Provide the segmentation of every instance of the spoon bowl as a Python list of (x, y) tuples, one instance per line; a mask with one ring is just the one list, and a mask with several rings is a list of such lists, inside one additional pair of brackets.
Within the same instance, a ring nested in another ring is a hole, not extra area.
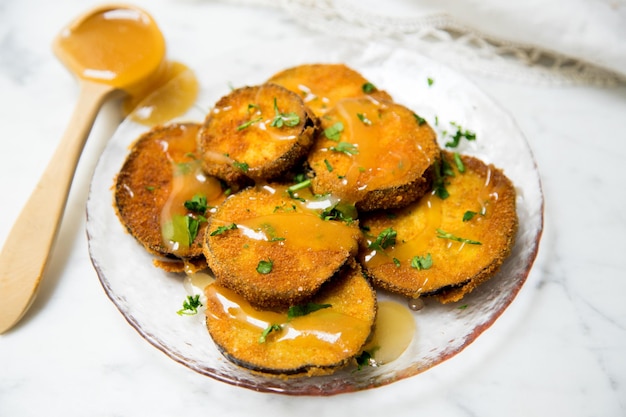
[(110, 5), (99, 7), (80, 16), (62, 30), (53, 43), (53, 50), (62, 63), (78, 78), (80, 91), (76, 107), (65, 132), (41, 178), (14, 224), (0, 253), (0, 335), (18, 323), (34, 300), (57, 234), (78, 160), (95, 119), (104, 102), (116, 92), (138, 94), (165, 68), (165, 41), (155, 21), (144, 11), (133, 6)]

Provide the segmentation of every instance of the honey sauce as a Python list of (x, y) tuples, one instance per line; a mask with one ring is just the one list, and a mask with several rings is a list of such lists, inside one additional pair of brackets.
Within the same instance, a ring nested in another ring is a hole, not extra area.
[(310, 212), (288, 212), (286, 213), (277, 213), (258, 217), (238, 222), (238, 227), (242, 233), (251, 238), (257, 240), (280, 242), (282, 244), (295, 248), (309, 248), (315, 251), (328, 249), (337, 250), (346, 250), (353, 253), (357, 250), (357, 244), (354, 238), (354, 230), (342, 222), (324, 220), (314, 213)]
[(351, 350), (362, 341), (363, 335), (369, 333), (370, 323), (337, 311), (333, 307), (325, 308), (303, 316), (289, 318), (286, 312), (263, 311), (255, 309), (243, 298), (232, 291), (215, 284), (206, 288), (207, 305), (214, 306), (207, 312), (212, 320), (225, 320), (233, 323), (232, 327), (243, 326), (252, 330), (260, 336), (264, 330), (273, 325), (279, 325), (280, 329), (268, 336), (267, 341), (276, 344), (288, 344), (291, 349), (304, 349), (310, 352), (314, 352), (319, 349), (331, 350), (340, 352)]
[(170, 62), (165, 59), (166, 49), (165, 41), (157, 25), (151, 16), (140, 9), (110, 6), (93, 13), (65, 29), (56, 40), (55, 47), (66, 66), (82, 79), (110, 85), (125, 91), (129, 94), (123, 103), (123, 111), (137, 122), (150, 126), (164, 123), (185, 113), (195, 102), (199, 87), (194, 73), (182, 63)]
[(192, 107), (197, 98), (199, 90), (199, 84), (194, 72), (183, 63), (168, 60), (164, 69), (157, 78), (143, 89), (140, 93), (127, 97), (123, 104), (123, 110), (132, 120), (145, 125), (151, 126), (165, 123), (183, 114)]
[(376, 365), (381, 365), (389, 363), (397, 359), (407, 348), (413, 339), (416, 329), (414, 318), (410, 310), (404, 305), (394, 301), (385, 300), (378, 303), (377, 315), (375, 329), (370, 340), (366, 345), (363, 350), (368, 352), (373, 358)]
[(163, 69), (165, 53), (165, 41), (159, 29), (150, 15), (136, 8), (108, 7), (91, 14), (64, 30), (57, 39), (55, 47), (64, 52), (61, 56), (66, 66), (81, 78), (114, 86), (129, 91), (140, 88), (144, 80), (154, 77)]
[(204, 216), (206, 213), (190, 213), (189, 209), (185, 207), (185, 202), (190, 201), (196, 196), (202, 196), (206, 198), (207, 208), (210, 210), (223, 201), (225, 197), (220, 181), (213, 177), (205, 175), (201, 168), (201, 163), (195, 157), (194, 152), (196, 148), (196, 138), (199, 126), (190, 124), (181, 126), (177, 135), (172, 134), (167, 141), (162, 141), (161, 146), (166, 156), (173, 166), (173, 174), (171, 190), (167, 200), (163, 206), (160, 217), (163, 243), (175, 254), (185, 250), (189, 247), (190, 243), (187, 235), (188, 227), (177, 225), (176, 218), (186, 221), (185, 217), (195, 214)]
[[(374, 189), (382, 189), (411, 181), (416, 162), (426, 165), (430, 164), (428, 156), (421, 150), (416, 141), (410, 137), (403, 120), (408, 115), (399, 113), (397, 108), (389, 104), (384, 104), (371, 97), (367, 96), (359, 99), (345, 99), (338, 102), (333, 110), (328, 113), (333, 118), (331, 123), (342, 123), (343, 130), (337, 144), (329, 143), (327, 151), (339, 152), (351, 158), (351, 162), (346, 172), (338, 173), (343, 179), (343, 185), (338, 192), (341, 197), (357, 202), (365, 192)], [(426, 157), (421, 159), (414, 156), (421, 153)], [(408, 121), (411, 126), (415, 124), (411, 117)]]
[[(479, 250), (477, 246), (437, 237), (439, 229), (450, 232), (449, 225), (453, 225), (455, 233), (468, 240), (480, 240), (476, 237), (485, 232), (483, 223), (488, 217), (502, 191), (501, 187), (493, 183), (490, 168), (484, 178), (480, 176), (470, 173), (455, 175), (464, 175), (464, 185), (463, 189), (456, 190), (453, 182), (449, 186), (451, 197), (445, 200), (438, 197), (434, 191), (413, 206), (398, 212), (398, 221), (397, 228), (405, 232), (402, 236), (398, 236), (396, 243), (382, 251), (372, 248), (364, 257), (366, 265), (370, 268), (399, 261), (410, 264), (411, 259), (416, 256), (423, 256), (430, 252), (444, 247), (453, 250)], [(464, 222), (462, 218), (465, 211), (474, 211), (476, 215), (471, 222)], [(406, 234), (409, 229), (411, 234)]]

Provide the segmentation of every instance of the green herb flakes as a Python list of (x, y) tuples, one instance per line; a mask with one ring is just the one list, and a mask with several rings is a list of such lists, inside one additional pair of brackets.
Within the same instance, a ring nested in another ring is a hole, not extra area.
[(207, 204), (207, 197), (201, 194), (195, 194), (191, 200), (184, 201), (184, 207), (189, 211), (203, 215), (206, 213), (208, 207)]
[(375, 241), (371, 242), (368, 246), (368, 248), (378, 250), (383, 250), (387, 248), (396, 244), (397, 232), (392, 228), (390, 227), (383, 230), (377, 237)]
[(263, 274), (268, 274), (272, 271), (273, 267), (273, 261), (270, 259), (266, 260), (260, 260), (258, 264), (256, 269), (258, 273)]
[(226, 231), (233, 230), (238, 228), (236, 224), (232, 223), (227, 225), (217, 227), (214, 231), (210, 233), (210, 236), (214, 236), (222, 234), (226, 232)]
[(265, 343), (269, 334), (272, 332), (276, 331), (280, 331), (282, 330), (282, 326), (278, 324), (270, 324), (269, 326), (264, 329), (261, 335), (258, 340), (259, 343)]
[(193, 315), (198, 313), (198, 308), (204, 305), (199, 301), (199, 295), (197, 294), (193, 296), (187, 296), (186, 300), (183, 303), (183, 308), (177, 311), (177, 315)]
[(275, 116), (270, 125), (272, 127), (282, 128), (283, 126), (292, 127), (297, 126), (300, 122), (300, 118), (295, 112), (285, 113), (280, 112), (277, 104), (277, 100), (278, 99), (274, 98), (274, 106)]
[(469, 210), (465, 212), (462, 219), (463, 222), (467, 222), (473, 219), (478, 213), (473, 211), (469, 211)]
[(264, 118), (261, 117), (256, 117), (258, 118), (252, 119), (237, 126), (237, 131), (240, 131), (247, 128), (260, 121)]
[(367, 82), (362, 85), (362, 91), (367, 94), (369, 94), (377, 90), (376, 86), (370, 82)]
[(478, 241), (464, 238), (460, 237), (458, 237), (448, 232), (446, 232), (441, 229), (436, 229), (437, 235), (438, 239), (439, 238), (451, 240), (459, 242), (464, 243), (475, 245), (481, 245), (482, 243)]
[(426, 270), (431, 268), (433, 263), (431, 254), (429, 252), (427, 255), (423, 256), (414, 256), (411, 261), (411, 267), (416, 269), (419, 270)]
[(296, 317), (301, 317), (322, 309), (329, 308), (333, 305), (329, 304), (320, 304), (309, 302), (309, 303), (302, 305), (291, 306), (288, 310), (288, 320), (291, 320)]
[(357, 155), (359, 152), (358, 147), (354, 144), (347, 142), (340, 142), (335, 146), (330, 146), (329, 150), (342, 153), (349, 155)]
[(325, 129), (324, 130), (324, 135), (329, 139), (338, 142), (344, 129), (343, 123), (339, 122), (336, 122), (336, 123)]

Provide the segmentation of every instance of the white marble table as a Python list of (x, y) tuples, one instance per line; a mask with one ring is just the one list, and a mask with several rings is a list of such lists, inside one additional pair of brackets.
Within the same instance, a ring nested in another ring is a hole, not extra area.
[[(305, 414), (330, 415), (541, 416), (626, 416), (626, 310), (625, 249), (626, 223), (623, 161), (626, 156), (626, 87), (550, 87), (513, 83), (471, 75), (472, 80), (514, 115), (532, 147), (542, 178), (545, 197), (545, 229), (536, 264), (516, 300), (494, 325), (459, 355), (422, 374), (384, 387), (358, 393), (319, 398), (278, 396), (234, 387), (200, 375), (171, 360), (142, 339), (107, 298), (90, 263), (85, 232), (85, 203), (91, 174), (101, 150), (121, 120), (117, 102), (108, 103), (97, 120), (78, 168), (56, 247), (38, 298), (22, 323), (0, 338), (0, 416), (174, 415), (289, 416)], [(71, 0), (51, 4), (42, 0), (4, 1), (0, 1), (0, 123), (2, 135), (0, 166), (0, 242), (4, 242), (10, 228), (44, 168), (69, 119), (77, 93), (77, 84), (52, 55), (49, 42), (72, 17), (98, 2)], [(309, 35), (278, 10), (233, 6), (207, 1), (135, 1), (152, 13), (165, 32), (171, 57), (188, 62), (190, 42), (205, 44), (206, 54), (217, 54), (233, 47), (262, 47), (275, 38)]]

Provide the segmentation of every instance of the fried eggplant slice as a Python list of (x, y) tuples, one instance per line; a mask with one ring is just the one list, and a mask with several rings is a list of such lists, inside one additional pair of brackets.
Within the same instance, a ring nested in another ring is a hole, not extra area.
[(196, 156), (196, 137), (201, 125), (192, 123), (182, 123), (155, 127), (141, 136), (133, 145), (116, 179), (114, 200), (118, 216), (127, 229), (150, 253), (167, 258), (162, 264), (157, 260), (156, 265), (170, 271), (181, 271), (185, 260), (194, 265), (203, 265), (202, 245), (207, 224), (206, 220), (210, 215), (211, 207), (220, 204), (225, 198), (221, 183), (218, 179), (205, 175)]
[(376, 316), (376, 294), (363, 275), (359, 266), (354, 261), (321, 289), (313, 298), (302, 304), (278, 311), (266, 311), (254, 309), (244, 298), (216, 283), (208, 286), (205, 291), (207, 299), (206, 311), (208, 331), (221, 352), (232, 362), (251, 370), (279, 377), (309, 376), (329, 374), (346, 365), (358, 354), (370, 335)]
[(358, 241), (361, 235), (357, 222), (350, 223), (323, 219), (316, 210), (309, 208), (308, 203), (291, 197), (285, 185), (251, 187), (231, 196), (220, 206), (211, 218), (204, 249), (207, 261), (219, 283), (241, 295), (252, 304), (260, 308), (278, 308), (296, 304), (310, 297), (346, 263), (358, 250)]
[(298, 95), (278, 85), (266, 84), (261, 86), (245, 87), (234, 90), (219, 100), (208, 114), (198, 137), (198, 145), (205, 171), (231, 184), (248, 184), (252, 182), (267, 181), (278, 177), (303, 159), (312, 145), (318, 123), (313, 114)]
[(306, 103), (319, 118), (336, 105), (336, 101), (346, 98), (352, 98), (369, 95), (377, 99), (392, 100), (387, 92), (377, 89), (374, 85), (355, 70), (343, 64), (315, 63), (317, 64), (305, 64), (286, 69), (272, 76), (268, 81), (269, 82), (281, 85), (301, 95)]
[(361, 246), (359, 256), (365, 272), (372, 280), (375, 286), (415, 299), (422, 295), (436, 295), (442, 303), (457, 301), (496, 273), (513, 247), (518, 225), (516, 210), (516, 192), (511, 182), (502, 171), (473, 157), (459, 155), (444, 151), (433, 192), (406, 208), (379, 212), (361, 217), (361, 224), (368, 235)]
[(342, 100), (322, 118), (322, 129), (315, 144), (308, 157), (308, 163), (314, 172), (313, 191), (319, 194), (331, 193), (346, 201), (354, 203), (359, 210), (365, 211), (406, 206), (429, 191), (431, 184), (429, 171), (440, 155), (435, 133), (428, 123), (404, 106), (390, 101), (379, 101), (370, 97)]

